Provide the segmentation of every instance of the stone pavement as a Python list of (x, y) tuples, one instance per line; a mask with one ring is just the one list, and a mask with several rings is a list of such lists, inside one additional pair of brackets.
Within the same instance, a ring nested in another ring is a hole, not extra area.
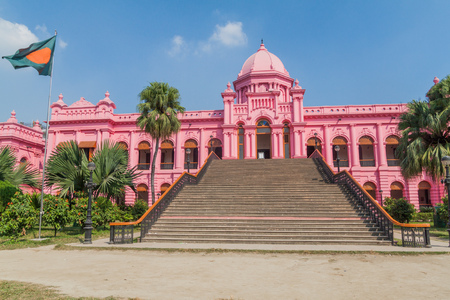
[[(78, 243), (74, 244), (70, 244), (71, 246), (88, 247), (122, 248), (159, 249), (206, 249), (243, 250), (296, 251), (334, 251), (357, 252), (443, 252), (450, 252), (449, 242), (435, 238), (431, 238), (431, 248), (416, 248), (396, 246), (359, 245), (291, 245), (269, 244), (224, 244), (202, 243), (144, 243), (122, 244), (109, 244), (109, 239), (104, 239), (94, 240), (91, 245), (87, 245)], [(401, 239), (401, 231), (394, 231), (394, 238)], [(135, 237), (137, 234), (135, 231)]]

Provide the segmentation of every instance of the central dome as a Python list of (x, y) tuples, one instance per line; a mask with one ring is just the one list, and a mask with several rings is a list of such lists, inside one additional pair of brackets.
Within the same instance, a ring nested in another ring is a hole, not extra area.
[(261, 73), (269, 71), (269, 72), (276, 71), (288, 76), (289, 74), (281, 61), (277, 56), (269, 52), (265, 47), (263, 43), (261, 43), (260, 47), (256, 53), (255, 53), (246, 60), (238, 76), (239, 77), (249, 73)]

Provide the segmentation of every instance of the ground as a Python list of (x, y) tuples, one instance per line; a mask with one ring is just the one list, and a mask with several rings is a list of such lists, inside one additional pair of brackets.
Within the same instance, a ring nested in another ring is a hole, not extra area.
[(137, 297), (141, 299), (362, 299), (378, 299), (384, 297), (395, 299), (450, 299), (450, 288), (447, 281), (450, 277), (450, 256), (446, 254), (393, 254), (371, 253), (359, 254), (311, 253), (215, 252), (202, 251), (196, 252), (169, 252), (161, 250), (143, 250), (83, 249), (55, 250), (52, 245), (43, 247), (0, 251), (0, 280), (11, 280), (42, 284), (55, 287), (64, 294), (76, 297), (90, 296), (95, 297)]

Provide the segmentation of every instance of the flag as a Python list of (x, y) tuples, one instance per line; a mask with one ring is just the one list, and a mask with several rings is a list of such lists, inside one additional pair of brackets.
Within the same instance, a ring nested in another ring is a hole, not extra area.
[(55, 36), (43, 41), (31, 44), (28, 48), (20, 49), (13, 55), (1, 57), (8, 60), (13, 66), (16, 69), (28, 67), (32, 67), (36, 69), (39, 73), (39, 75), (51, 76), (52, 68), (52, 59), (54, 52), (56, 38), (56, 34)]

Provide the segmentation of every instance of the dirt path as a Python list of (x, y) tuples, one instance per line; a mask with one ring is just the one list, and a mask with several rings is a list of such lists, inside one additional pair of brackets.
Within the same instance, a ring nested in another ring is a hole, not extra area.
[(126, 297), (138, 297), (142, 299), (351, 299), (379, 299), (385, 297), (392, 299), (449, 299), (450, 255), (430, 255), (410, 256), (371, 254), (341, 254), (335, 255), (313, 254), (262, 254), (240, 253), (174, 253), (130, 250), (124, 251), (68, 250), (70, 251), (54, 250), (49, 246), (31, 249), (0, 251), (0, 279), (37, 283), (56, 287), (64, 294), (79, 297), (84, 296), (105, 297), (109, 296)]

